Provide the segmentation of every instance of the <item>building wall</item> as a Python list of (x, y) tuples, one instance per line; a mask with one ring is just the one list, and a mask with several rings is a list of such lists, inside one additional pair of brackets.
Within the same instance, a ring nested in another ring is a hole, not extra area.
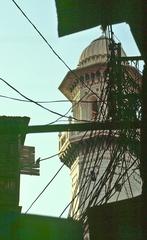
[[(131, 167), (136, 158), (125, 151), (122, 156), (121, 151), (117, 151), (114, 158), (114, 151), (117, 147), (116, 140), (114, 144), (112, 139), (111, 143), (107, 146), (102, 139), (97, 140), (97, 144), (94, 143), (95, 139), (91, 140), (91, 145), (88, 143), (83, 144), (83, 149), (79, 152), (78, 156), (73, 163), (71, 167), (72, 189), (73, 202), (70, 211), (70, 216), (71, 216), (77, 219), (80, 215), (84, 213), (88, 206), (100, 205), (106, 203), (117, 201), (129, 198), (134, 197), (141, 194), (142, 182), (141, 183), (140, 173), (138, 169), (138, 162)], [(110, 190), (112, 195), (109, 199), (108, 194)], [(128, 165), (129, 170), (125, 173), (127, 167)], [(91, 203), (91, 201), (94, 196), (95, 197)], [(118, 177), (121, 179), (118, 182)]]
[[(65, 156), (61, 157), (62, 161), (68, 158), (69, 160), (69, 166), (71, 170), (73, 202), (70, 209), (70, 215), (77, 219), (85, 210), (88, 206), (92, 206), (95, 204), (101, 204), (132, 197), (140, 194), (142, 184), (138, 167), (139, 163), (139, 159), (137, 159), (137, 163), (125, 173), (125, 169), (130, 166), (131, 163), (135, 162), (137, 157), (127, 148), (129, 138), (136, 138), (137, 132), (132, 133), (128, 131), (116, 131), (112, 135), (116, 137), (115, 139), (110, 137), (110, 131), (93, 131), (86, 133), (87, 136), (83, 137), (84, 133), (79, 132), (65, 133), (61, 134), (60, 139), (60, 150), (65, 152)], [(108, 73), (106, 64), (98, 64), (77, 70), (80, 77), (77, 81), (73, 76), (66, 77), (62, 85), (62, 89), (72, 102), (72, 110), (74, 119), (70, 122), (73, 123), (84, 121), (99, 121), (112, 120), (113, 114), (118, 109), (113, 109), (114, 105), (110, 106), (111, 97), (108, 93), (110, 89), (110, 78), (110, 72)], [(123, 87), (126, 104), (122, 105), (124, 109), (122, 116), (127, 119), (132, 119), (132, 112), (135, 118), (135, 109), (133, 109), (130, 100), (125, 97), (129, 94), (139, 93), (141, 81), (137, 71), (133, 68), (126, 64), (125, 69)], [(119, 182), (115, 184), (117, 178), (124, 172)], [(108, 192), (112, 189), (112, 198), (108, 198)], [(79, 147), (75, 155), (75, 144)], [(117, 93), (118, 89), (116, 85), (113, 90)], [(128, 80), (127, 77), (131, 78), (130, 82), (126, 86)], [(123, 154), (119, 151), (123, 145)], [(119, 111), (116, 115), (120, 122), (119, 115)], [(108, 138), (111, 143), (107, 146)], [(89, 203), (93, 197), (94, 195), (95, 197), (93, 201)], [(95, 143), (95, 139), (97, 139), (97, 143)], [(113, 161), (112, 167), (111, 165), (112, 159)], [(126, 182), (123, 186), (122, 182)], [(113, 79), (116, 81), (119, 79)], [(68, 89), (72, 89), (69, 92)]]

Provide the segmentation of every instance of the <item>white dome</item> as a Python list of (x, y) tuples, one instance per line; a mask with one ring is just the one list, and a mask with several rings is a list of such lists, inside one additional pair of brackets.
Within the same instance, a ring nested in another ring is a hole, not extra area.
[[(84, 67), (98, 63), (104, 63), (106, 62), (109, 55), (109, 39), (102, 35), (101, 37), (93, 41), (92, 41), (90, 45), (84, 49), (80, 57), (78, 67)], [(121, 54), (122, 56), (126, 56), (126, 55), (123, 49), (121, 47)]]

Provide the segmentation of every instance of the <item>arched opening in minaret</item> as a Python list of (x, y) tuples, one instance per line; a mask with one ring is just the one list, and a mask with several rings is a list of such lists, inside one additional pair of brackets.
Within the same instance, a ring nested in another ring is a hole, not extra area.
[(97, 120), (98, 113), (98, 109), (97, 100), (95, 97), (92, 101), (91, 107), (92, 109), (92, 120), (95, 120), (93, 121)]
[(92, 95), (88, 97), (86, 101), (87, 101), (87, 108), (84, 110), (87, 111), (86, 117), (87, 115), (87, 120), (94, 121), (98, 120), (97, 119), (98, 113), (98, 104), (97, 97), (93, 95)]

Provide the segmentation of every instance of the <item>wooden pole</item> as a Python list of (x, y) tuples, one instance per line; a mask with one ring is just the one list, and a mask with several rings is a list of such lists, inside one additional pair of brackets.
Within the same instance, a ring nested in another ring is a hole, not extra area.
[(140, 128), (141, 123), (140, 121), (130, 122), (126, 121), (116, 122), (104, 121), (106, 122), (99, 122), (81, 123), (65, 124), (47, 125), (40, 125), (28, 126), (26, 134), (27, 133), (41, 133), (54, 132), (58, 132), (75, 131), (83, 131), (102, 130), (111, 130), (128, 129), (133, 129)]

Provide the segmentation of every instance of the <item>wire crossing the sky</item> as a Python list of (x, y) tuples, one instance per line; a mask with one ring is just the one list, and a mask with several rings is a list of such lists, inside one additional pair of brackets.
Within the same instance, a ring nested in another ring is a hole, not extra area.
[[(43, 189), (32, 203), (28, 209), (26, 210), (25, 214), (29, 213), (28, 212), (33, 206), (36, 202), (41, 196), (50, 185), (57, 176), (62, 169), (68, 161), (68, 160), (67, 158), (66, 162), (64, 162), (52, 178)], [(41, 159), (39, 159), (39, 162), (45, 160), (46, 160), (53, 157), (57, 156), (59, 154), (56, 154), (52, 156), (47, 158)], [(86, 135), (88, 131), (86, 131), (82, 136), (80, 141), (81, 143), (83, 139)], [(73, 152), (75, 152), (75, 148), (78, 148), (76, 147), (78, 146), (74, 147)], [(60, 153), (62, 153), (61, 151)]]
[[(41, 32), (30, 19), (27, 15), (17, 3), (15, 0), (12, 0), (12, 1), (22, 14), (26, 19), (32, 26), (39, 35), (44, 41), (52, 51), (57, 57), (64, 65), (75, 77), (79, 79), (79, 77), (69, 66), (59, 55), (53, 48), (46, 38), (45, 38)], [(87, 89), (88, 89), (95, 95), (99, 98), (99, 97), (86, 83), (82, 80), (83, 86), (84, 84)]]
[(28, 209), (26, 210), (25, 214), (29, 213), (28, 212), (32, 207), (35, 203), (40, 197), (49, 186), (59, 173), (63, 167), (64, 165), (65, 167), (65, 163), (63, 163), (56, 173), (44, 188), (32, 203)]

